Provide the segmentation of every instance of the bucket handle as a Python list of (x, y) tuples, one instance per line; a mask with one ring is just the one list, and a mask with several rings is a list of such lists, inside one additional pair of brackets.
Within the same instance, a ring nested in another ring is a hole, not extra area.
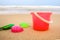
[(35, 12), (34, 15), (35, 13), (35, 17), (36, 16), (40, 19), (47, 23), (53, 23), (53, 21), (51, 19), (50, 21), (46, 20), (40, 16)]

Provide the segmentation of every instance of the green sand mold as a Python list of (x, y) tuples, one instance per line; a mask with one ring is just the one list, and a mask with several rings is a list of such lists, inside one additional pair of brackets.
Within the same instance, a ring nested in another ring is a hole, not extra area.
[(29, 26), (29, 24), (24, 22), (23, 22), (19, 24), (22, 28), (28, 28)]
[(2, 29), (5, 30), (11, 29), (12, 26), (14, 26), (14, 24), (10, 24), (3, 26)]
[(0, 29), (1, 32), (3, 30), (1, 26)]

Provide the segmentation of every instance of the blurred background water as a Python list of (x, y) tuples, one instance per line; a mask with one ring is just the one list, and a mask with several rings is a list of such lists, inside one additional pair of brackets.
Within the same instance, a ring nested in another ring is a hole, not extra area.
[(0, 5), (36, 5), (34, 6), (46, 5), (59, 6), (60, 6), (60, 0), (0, 0)]
[(0, 6), (0, 14), (5, 14), (9, 13), (7, 14), (11, 13), (9, 14), (13, 13), (17, 13), (22, 14), (29, 13), (33, 11), (35, 12), (40, 11), (44, 11), (55, 12), (54, 14), (60, 14), (60, 6)]
[[(48, 11), (55, 12), (59, 12), (59, 13), (56, 14), (60, 14), (60, 5), (60, 0), (0, 0), (0, 14), (4, 13), (2, 14), (7, 13), (11, 13), (12, 12), (19, 13), (23, 13), (33, 11), (37, 12), (35, 11)], [(34, 6), (32, 7), (19, 7), (21, 6)], [(53, 8), (50, 6), (59, 6), (59, 7), (53, 7)], [(42, 7), (34, 7), (36, 6), (44, 6)], [(11, 7), (4, 7), (6, 6), (13, 6)]]

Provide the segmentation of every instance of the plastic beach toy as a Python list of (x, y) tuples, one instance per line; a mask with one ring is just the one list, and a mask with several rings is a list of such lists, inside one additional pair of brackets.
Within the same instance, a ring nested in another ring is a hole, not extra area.
[(20, 26), (23, 28), (28, 28), (29, 26), (29, 24), (24, 22), (20, 23)]
[(17, 33), (18, 32), (22, 32), (23, 30), (24, 29), (19, 26), (14, 26), (11, 28), (11, 32)]
[(51, 23), (50, 18), (52, 13), (50, 12), (34, 12), (36, 13), (32, 12), (31, 15), (32, 13), (33, 23), (33, 29), (36, 30), (40, 31), (44, 31), (49, 29), (49, 24)]
[(14, 24), (10, 24), (3, 26), (2, 29), (5, 30), (11, 29), (12, 26), (14, 26)]
[(3, 30), (1, 26), (0, 29), (1, 32)]

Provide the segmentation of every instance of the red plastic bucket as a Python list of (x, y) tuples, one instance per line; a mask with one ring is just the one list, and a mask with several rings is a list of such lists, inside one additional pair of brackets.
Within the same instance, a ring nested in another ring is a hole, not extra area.
[[(36, 12), (35, 14), (34, 12), (31, 12), (32, 15), (32, 18), (33, 18), (33, 28), (34, 30), (38, 30), (38, 31), (44, 31), (49, 29), (49, 21), (50, 21), (50, 17), (52, 13), (51, 12)], [(39, 15), (41, 18), (38, 17)], [(45, 22), (44, 20), (46, 20)], [(43, 18), (41, 19), (41, 18)], [(43, 19), (45, 19), (43, 20)], [(36, 14), (37, 14), (37, 15)], [(38, 16), (37, 15), (38, 15)], [(47, 21), (47, 22), (46, 22)]]

